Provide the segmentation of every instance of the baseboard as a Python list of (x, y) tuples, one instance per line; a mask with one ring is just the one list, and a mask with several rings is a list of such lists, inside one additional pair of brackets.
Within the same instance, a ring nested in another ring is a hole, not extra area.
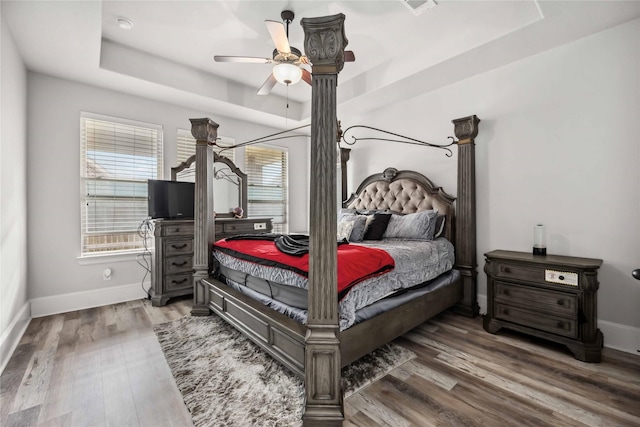
[[(36, 298), (31, 300), (31, 316), (35, 318), (56, 314), (119, 303), (148, 297), (139, 282), (135, 284), (125, 285), (71, 293), (46, 297)], [(148, 289), (151, 283), (145, 283), (143, 288)]]
[(26, 330), (31, 320), (31, 305), (30, 301), (27, 301), (16, 315), (7, 329), (0, 338), (0, 374), (2, 374)]
[[(616, 323), (613, 322), (598, 320), (598, 327), (604, 335), (604, 347), (631, 353), (636, 355), (640, 355), (640, 332), (640, 328)], [(477, 297), (481, 315), (487, 313), (487, 296), (480, 294)]]
[(604, 335), (604, 347), (610, 348), (634, 354), (640, 356), (640, 328), (606, 321), (598, 320), (598, 327)]

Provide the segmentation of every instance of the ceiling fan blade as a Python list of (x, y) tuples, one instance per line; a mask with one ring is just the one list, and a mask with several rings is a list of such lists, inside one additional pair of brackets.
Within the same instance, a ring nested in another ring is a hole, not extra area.
[(353, 51), (344, 51), (344, 58), (345, 62), (351, 62), (355, 61), (355, 55)]
[(215, 62), (223, 62), (246, 63), (271, 63), (274, 61), (269, 58), (252, 57), (234, 56), (221, 56), (217, 55), (213, 57)]
[(310, 72), (305, 69), (302, 69), (302, 80), (303, 80), (310, 85), (312, 85), (312, 76)]
[(268, 95), (271, 91), (277, 82), (272, 72), (267, 79), (260, 88), (257, 93), (259, 95)]
[(265, 23), (274, 43), (277, 50), (281, 53), (286, 54), (291, 53), (290, 47), (286, 32), (284, 26), (281, 22), (267, 20)]

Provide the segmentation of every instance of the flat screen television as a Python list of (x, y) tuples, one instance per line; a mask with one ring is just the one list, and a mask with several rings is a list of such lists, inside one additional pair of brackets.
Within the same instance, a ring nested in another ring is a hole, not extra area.
[(194, 219), (194, 204), (195, 184), (191, 182), (170, 181), (160, 180), (148, 180), (148, 216), (154, 219)]

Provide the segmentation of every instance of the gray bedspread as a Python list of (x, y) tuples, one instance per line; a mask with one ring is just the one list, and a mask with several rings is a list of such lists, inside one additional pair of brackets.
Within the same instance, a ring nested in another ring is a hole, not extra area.
[[(340, 329), (346, 329), (355, 323), (357, 311), (401, 289), (412, 287), (435, 278), (441, 274), (452, 269), (454, 264), (454, 249), (452, 244), (444, 238), (439, 238), (433, 241), (423, 241), (399, 239), (385, 239), (381, 241), (365, 241), (357, 243), (386, 250), (396, 263), (394, 270), (382, 275), (368, 279), (355, 285), (340, 302)], [(281, 268), (264, 266), (238, 259), (214, 250), (214, 255), (218, 262), (226, 267), (252, 275), (269, 281), (307, 289), (308, 285), (308, 278)]]

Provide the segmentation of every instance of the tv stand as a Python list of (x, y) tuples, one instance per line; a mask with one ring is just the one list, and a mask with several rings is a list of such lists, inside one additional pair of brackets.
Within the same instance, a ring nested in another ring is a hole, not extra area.
[[(150, 298), (153, 306), (164, 306), (170, 298), (193, 294), (193, 254), (194, 220), (157, 219), (152, 221), (154, 226), (154, 251), (152, 257)], [(219, 239), (241, 234), (270, 233), (272, 229), (272, 218), (215, 218), (215, 238)]]

